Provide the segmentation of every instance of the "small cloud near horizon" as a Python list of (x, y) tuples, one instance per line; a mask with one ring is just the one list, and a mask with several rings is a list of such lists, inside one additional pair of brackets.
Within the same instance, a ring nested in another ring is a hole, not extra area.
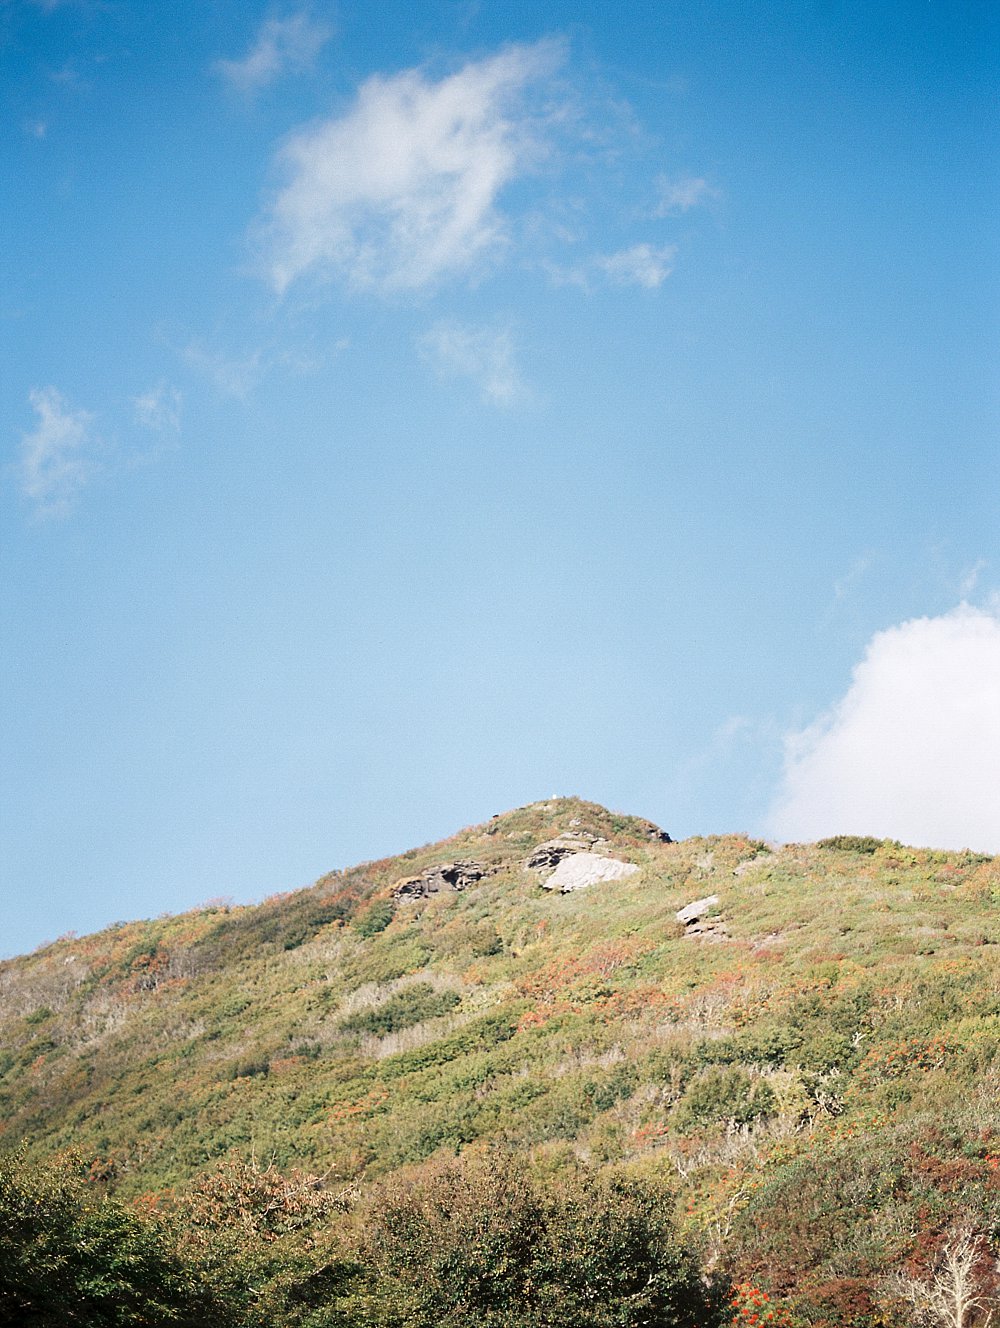
[(848, 691), (826, 716), (805, 730), (787, 735), (783, 785), (769, 812), (769, 832), (783, 840), (809, 841), (839, 833), (868, 834), (921, 846), (1000, 853), (1000, 614), (963, 603), (946, 615), (914, 619), (875, 634), (854, 673)]

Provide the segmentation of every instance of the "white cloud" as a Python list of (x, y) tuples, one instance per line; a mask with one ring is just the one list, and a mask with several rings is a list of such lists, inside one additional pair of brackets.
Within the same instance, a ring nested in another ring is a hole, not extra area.
[(984, 559), (980, 558), (961, 575), (959, 593), (963, 600), (969, 598), (975, 591), (981, 574), (988, 569), (989, 563)]
[(574, 286), (591, 293), (596, 284), (637, 285), (650, 290), (657, 289), (672, 272), (677, 250), (676, 245), (656, 246), (647, 243), (640, 243), (609, 255), (591, 255), (573, 265), (564, 265), (545, 258), (539, 264), (553, 285), (564, 287)]
[(179, 390), (160, 383), (155, 387), (133, 398), (133, 404), (135, 419), (141, 426), (154, 432), (165, 433), (178, 433), (180, 429), (180, 414), (182, 398)]
[(367, 79), (348, 113), (299, 131), (287, 142), (278, 159), (290, 178), (275, 200), (266, 228), (269, 274), (279, 293), (305, 274), (342, 276), (354, 287), (388, 291), (423, 288), (450, 274), (465, 272), (504, 243), (506, 225), (496, 203), (503, 188), (530, 168), (542, 150), (541, 122), (528, 112), (526, 90), (553, 72), (563, 56), (561, 45), (548, 41), (528, 46), (513, 46), (435, 82), (419, 69)]
[(705, 178), (687, 176), (671, 177), (662, 174), (657, 181), (658, 200), (654, 215), (661, 217), (679, 215), (698, 205), (715, 193)]
[(648, 289), (657, 289), (673, 271), (673, 261), (676, 255), (676, 246), (670, 245), (657, 247), (647, 243), (640, 243), (614, 254), (597, 258), (594, 263), (614, 284), (623, 285), (635, 284)]
[(286, 72), (307, 69), (312, 66), (319, 52), (332, 34), (332, 30), (324, 24), (313, 21), (304, 11), (284, 19), (269, 19), (262, 25), (254, 45), (241, 60), (220, 59), (213, 66), (237, 92), (251, 95), (274, 83)]
[(417, 343), (423, 358), (443, 376), (468, 378), (475, 383), (484, 399), (500, 405), (509, 405), (525, 392), (516, 361), (516, 352), (510, 329), (468, 326), (451, 321), (442, 321), (435, 324)]
[[(185, 364), (208, 380), (221, 395), (242, 399), (249, 397), (267, 377), (277, 374), (305, 377), (326, 371), (351, 348), (350, 338), (340, 337), (331, 341), (311, 340), (281, 344), (280, 338), (272, 338), (269, 343), (252, 348), (230, 349), (218, 339), (199, 335), (177, 349)], [(160, 410), (161, 428), (178, 428), (181, 394), (175, 389), (161, 387), (145, 397), (135, 399), (136, 410), (140, 409), (140, 402), (147, 403), (152, 411)]]
[(845, 574), (834, 581), (833, 590), (834, 600), (839, 603), (847, 599), (853, 588), (872, 568), (874, 561), (873, 554), (864, 554), (854, 560)]
[(40, 514), (52, 516), (65, 515), (95, 469), (93, 453), (99, 441), (93, 431), (93, 415), (84, 409), (71, 409), (53, 386), (30, 392), (29, 400), (38, 417), (37, 429), (22, 435), (19, 471), (22, 492), (35, 503)]
[(772, 832), (783, 839), (810, 840), (838, 833), (859, 833), (899, 839), (910, 844), (1000, 853), (1000, 615), (963, 605), (946, 615), (909, 621), (874, 635), (844, 697), (822, 721), (787, 739), (784, 785), (770, 815)]
[(234, 356), (213, 347), (201, 337), (193, 339), (181, 352), (184, 361), (191, 367), (209, 379), (221, 394), (241, 399), (247, 397), (257, 385), (264, 371), (263, 353), (259, 348), (243, 356)]

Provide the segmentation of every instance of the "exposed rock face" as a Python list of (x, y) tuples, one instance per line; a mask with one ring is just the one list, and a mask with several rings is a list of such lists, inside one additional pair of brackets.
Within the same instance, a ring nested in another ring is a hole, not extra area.
[(658, 843), (669, 844), (674, 842), (669, 834), (654, 823), (647, 821), (640, 821), (639, 824), (641, 831), (650, 841)]
[(393, 893), (397, 900), (404, 901), (424, 898), (443, 891), (459, 892), (473, 885), (490, 873), (490, 868), (476, 861), (466, 860), (429, 868), (419, 875), (403, 879), (396, 884)]
[(719, 904), (719, 897), (714, 894), (692, 902), (681, 909), (675, 915), (678, 921), (685, 925), (685, 936), (702, 940), (721, 941), (729, 938), (725, 922), (721, 916), (709, 916), (711, 910)]
[(695, 901), (685, 906), (676, 913), (677, 921), (686, 924), (693, 923), (708, 913), (710, 909), (719, 903), (719, 896), (714, 894)]
[(572, 852), (560, 860), (555, 870), (542, 883), (543, 888), (566, 893), (606, 881), (625, 878), (639, 871), (638, 865), (590, 852)]
[(574, 830), (565, 832), (554, 838), (537, 845), (527, 860), (525, 866), (530, 869), (539, 869), (554, 868), (565, 858), (573, 854), (589, 852), (594, 845), (605, 842), (587, 830)]

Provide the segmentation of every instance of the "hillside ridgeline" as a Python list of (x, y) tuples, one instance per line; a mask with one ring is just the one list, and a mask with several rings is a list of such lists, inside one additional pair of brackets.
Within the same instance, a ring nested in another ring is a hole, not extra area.
[(778, 849), (737, 835), (672, 841), (652, 824), (571, 798), (516, 809), (440, 843), (324, 877), (310, 888), (247, 907), (218, 905), (60, 941), (0, 966), (0, 1145), (38, 1161), (72, 1145), (123, 1201), (180, 1192), (233, 1153), (321, 1175), (333, 1193), (361, 1192), (390, 1176), (417, 1177), (458, 1153), (492, 1147), (565, 1175), (579, 1168), (665, 1187), (679, 1222), (707, 1261), (780, 1296), (804, 1324), (887, 1324), (884, 1290), (892, 1273), (927, 1269), (963, 1222), (996, 1243), (1000, 1223), (1000, 860), (851, 837)]

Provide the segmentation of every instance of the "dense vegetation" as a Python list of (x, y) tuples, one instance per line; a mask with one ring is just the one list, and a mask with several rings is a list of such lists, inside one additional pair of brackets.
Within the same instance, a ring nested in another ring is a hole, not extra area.
[(558, 1328), (583, 1322), (596, 1328), (719, 1328), (730, 1319), (729, 1287), (723, 1278), (704, 1279), (694, 1256), (679, 1247), (663, 1196), (655, 1185), (578, 1169), (544, 1177), (508, 1153), (472, 1154), (375, 1187), (362, 1202), (331, 1194), (316, 1177), (291, 1175), (230, 1159), (183, 1192), (152, 1204), (127, 1205), (103, 1192), (73, 1158), (33, 1166), (16, 1157), (0, 1161), (0, 1323), (32, 1328), (213, 1325), (217, 1328), (456, 1328)]
[[(740, 1316), (817, 1325), (904, 1325), (919, 1315), (905, 1287), (929, 1286), (962, 1232), (970, 1235), (977, 1295), (990, 1296), (1000, 1232), (1000, 860), (848, 836), (779, 850), (736, 836), (661, 843), (647, 823), (570, 799), (523, 808), (422, 850), (326, 877), (310, 889), (245, 908), (221, 905), (61, 941), (0, 967), (0, 1143), (24, 1151), (23, 1176), (69, 1146), (88, 1160), (78, 1197), (102, 1189), (113, 1220), (153, 1222), (158, 1242), (140, 1252), (166, 1287), (180, 1257), (191, 1294), (226, 1299), (211, 1269), (239, 1265), (211, 1251), (232, 1236), (231, 1214), (212, 1229), (188, 1216), (182, 1228), (203, 1233), (203, 1250), (168, 1238), (170, 1205), (191, 1205), (225, 1158), (266, 1158), (269, 1183), (307, 1172), (324, 1177), (300, 1232), (280, 1235), (282, 1269), (243, 1280), (276, 1288), (272, 1322), (332, 1323), (330, 1304), (362, 1303), (372, 1268), (385, 1297), (364, 1310), (371, 1324), (446, 1322), (471, 1292), (449, 1281), (428, 1311), (427, 1186), (470, 1188), (470, 1212), (494, 1184), (524, 1205), (542, 1263), (513, 1271), (510, 1296), (532, 1320), (479, 1309), (480, 1323), (605, 1322), (579, 1308), (560, 1321), (541, 1292), (533, 1304), (523, 1286), (560, 1286), (564, 1309), (573, 1303), (571, 1265), (557, 1266), (556, 1253), (588, 1235), (572, 1205), (617, 1204), (624, 1231), (639, 1222), (647, 1267), (684, 1281), (685, 1249), (736, 1284)], [(524, 861), (550, 835), (584, 829), (607, 840), (600, 850), (640, 865), (638, 874), (564, 896), (547, 893)], [(472, 860), (489, 872), (468, 889), (396, 899), (395, 884), (446, 863)], [(712, 927), (686, 930), (674, 916), (685, 903), (718, 894)], [(361, 1208), (368, 1229), (414, 1236), (406, 1255), (359, 1238)], [(612, 1263), (605, 1272), (608, 1304), (635, 1293)], [(971, 1308), (963, 1328), (985, 1321), (986, 1309)], [(511, 1181), (512, 1156), (531, 1161)], [(643, 1323), (674, 1322), (652, 1308)]]

